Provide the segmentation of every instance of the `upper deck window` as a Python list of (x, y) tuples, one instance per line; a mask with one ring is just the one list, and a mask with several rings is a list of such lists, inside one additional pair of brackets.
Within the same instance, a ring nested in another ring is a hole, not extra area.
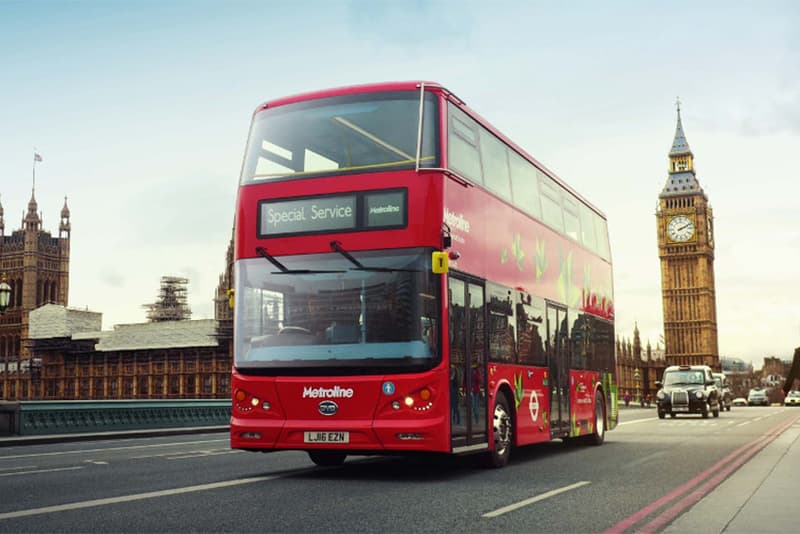
[(479, 126), (463, 112), (450, 103), (448, 112), (449, 122), (448, 151), (449, 167), (476, 183), (483, 184), (483, 173), (481, 163), (481, 158), (478, 146), (479, 142)]
[(486, 130), (481, 128), (480, 133), (480, 141), (481, 157), (484, 167), (484, 181), (486, 186), (497, 194), (506, 201), (511, 201), (511, 190), (508, 161), (507, 148), (502, 142)]
[[(326, 98), (267, 108), (254, 117), (244, 161), (241, 180), (243, 184), (270, 180), (334, 174), (347, 174), (413, 168), (416, 164), (420, 109), (420, 95), (418, 91), (397, 91), (391, 92), (360, 94)], [(420, 166), (433, 167), (438, 165), (438, 129), (437, 125), (438, 107), (436, 95), (426, 92), (420, 155)]]

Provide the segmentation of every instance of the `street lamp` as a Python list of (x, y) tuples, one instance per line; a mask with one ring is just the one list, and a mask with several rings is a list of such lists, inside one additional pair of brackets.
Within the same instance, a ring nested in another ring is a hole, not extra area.
[(0, 315), (4, 314), (9, 306), (11, 293), (12, 290), (10, 285), (6, 281), (6, 277), (5, 272), (0, 279)]
[(636, 394), (637, 397), (640, 402), (642, 401), (641, 397), (640, 388), (640, 371), (638, 367), (634, 369), (634, 378), (635, 382)]

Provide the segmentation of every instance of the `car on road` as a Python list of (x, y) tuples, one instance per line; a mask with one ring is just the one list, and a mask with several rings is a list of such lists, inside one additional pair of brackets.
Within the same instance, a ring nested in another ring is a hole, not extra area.
[(730, 411), (732, 406), (733, 399), (732, 392), (727, 381), (727, 379), (723, 373), (712, 373), (715, 380), (717, 389), (720, 393), (720, 409)]
[(749, 391), (747, 402), (749, 406), (755, 406), (759, 405), (764, 406), (769, 406), (769, 399), (766, 390), (761, 388), (754, 388)]
[(710, 367), (706, 365), (675, 365), (665, 368), (662, 381), (657, 381), (656, 386), (660, 388), (656, 396), (658, 418), (664, 419), (667, 414), (674, 418), (678, 414), (700, 413), (703, 418), (708, 418), (709, 413), (718, 418), (721, 409), (719, 400), (720, 395)]
[(732, 405), (735, 406), (747, 406), (748, 404), (747, 400), (743, 397), (738, 397), (734, 399), (733, 398)]
[(800, 391), (796, 390), (791, 390), (786, 396), (784, 400), (784, 406), (800, 406)]

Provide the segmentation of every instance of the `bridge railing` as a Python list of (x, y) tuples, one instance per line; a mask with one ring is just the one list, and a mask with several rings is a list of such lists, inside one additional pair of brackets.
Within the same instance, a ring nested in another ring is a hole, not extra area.
[(220, 426), (229, 425), (232, 402), (228, 399), (182, 399), (178, 400), (121, 400), (99, 401), (36, 401), (0, 402), (0, 435), (34, 435), (154, 429), (166, 428)]

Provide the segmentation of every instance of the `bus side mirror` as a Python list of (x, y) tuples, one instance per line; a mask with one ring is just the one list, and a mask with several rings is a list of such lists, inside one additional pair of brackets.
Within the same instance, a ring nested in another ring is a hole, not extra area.
[(447, 252), (439, 251), (433, 251), (432, 254), (432, 272), (435, 274), (443, 274), (448, 272), (449, 268), (449, 256)]

